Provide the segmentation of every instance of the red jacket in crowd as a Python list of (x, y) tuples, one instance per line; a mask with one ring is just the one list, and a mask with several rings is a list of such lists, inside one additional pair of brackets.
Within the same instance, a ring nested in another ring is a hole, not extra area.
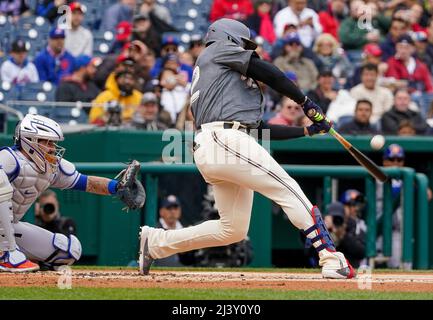
[(245, 21), (249, 15), (251, 15), (254, 11), (254, 9), (251, 0), (214, 0), (210, 13), (209, 17), (211, 22), (213, 22), (221, 18), (229, 18), (242, 21)]
[(323, 33), (327, 33), (330, 34), (335, 37), (335, 39), (339, 40), (338, 34), (339, 24), (340, 24), (338, 20), (334, 17), (330, 11), (330, 10), (326, 11), (323, 11), (319, 12), (318, 17), (319, 15), (319, 21), (322, 26), (323, 30)]
[(388, 69), (385, 75), (387, 77), (393, 77), (399, 80), (409, 80), (409, 90), (414, 91), (418, 90), (420, 91), (432, 93), (433, 91), (433, 85), (431, 76), (429, 71), (426, 65), (419, 60), (415, 58), (416, 66), (414, 71), (411, 75), (402, 61), (395, 58), (396, 57), (392, 57), (387, 60)]

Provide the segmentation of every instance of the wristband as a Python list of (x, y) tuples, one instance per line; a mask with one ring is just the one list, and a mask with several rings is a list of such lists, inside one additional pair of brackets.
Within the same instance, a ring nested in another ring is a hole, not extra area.
[(117, 192), (118, 181), (116, 180), (111, 180), (108, 184), (108, 190), (110, 194), (116, 194)]

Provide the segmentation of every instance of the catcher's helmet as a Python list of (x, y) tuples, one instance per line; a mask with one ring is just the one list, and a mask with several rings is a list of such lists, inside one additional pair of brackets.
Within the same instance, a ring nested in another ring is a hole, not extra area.
[[(38, 115), (27, 114), (17, 125), (15, 129), (14, 141), (17, 146), (24, 150), (42, 173), (46, 173), (50, 167), (54, 173), (56, 171), (66, 149), (56, 144), (56, 143), (64, 140), (62, 129), (58, 123), (46, 117)], [(40, 140), (52, 141), (52, 147), (41, 144)]]
[(231, 41), (240, 46), (248, 50), (254, 50), (257, 48), (257, 44), (253, 41), (249, 39), (251, 36), (249, 28), (242, 23), (236, 20), (223, 18), (216, 21), (209, 26), (208, 31), (205, 38), (205, 42), (206, 46), (213, 42), (221, 40), (227, 41)]

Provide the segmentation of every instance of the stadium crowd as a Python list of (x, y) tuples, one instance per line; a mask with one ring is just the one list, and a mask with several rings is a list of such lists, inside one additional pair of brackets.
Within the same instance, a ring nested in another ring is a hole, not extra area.
[[(233, 18), (243, 22), (250, 28), (254, 39), (258, 44), (257, 53), (264, 59), (273, 63), (324, 109), (327, 115), (344, 134), (432, 135), (433, 131), (433, 9), (431, 1), (403, 0), (380, 1), (376, 0), (213, 0), (205, 20), (207, 24), (223, 17)], [(91, 31), (85, 23), (89, 3), (61, 0), (24, 1), (0, 0), (0, 20), (15, 24), (29, 16), (41, 16), (51, 23), (46, 46), (30, 58), (27, 40), (19, 37), (11, 40), (8, 48), (3, 48), (5, 57), (0, 69), (0, 80), (15, 86), (25, 86), (31, 83), (50, 82), (55, 90), (54, 100), (60, 102), (82, 102), (91, 104), (86, 113), (89, 122), (101, 126), (112, 125), (143, 130), (161, 130), (167, 128), (192, 129), (192, 115), (189, 108), (189, 94), (195, 60), (204, 48), (203, 33), (197, 33), (190, 37), (187, 45), (181, 40), (173, 14), (176, 1), (136, 0), (105, 1), (109, 6), (102, 8), (101, 21)], [(299, 105), (259, 83), (264, 93), (265, 121), (288, 125), (302, 125), (308, 123)], [(95, 49), (95, 33), (112, 32), (112, 41), (104, 54)], [(70, 14), (67, 27), (61, 27), (62, 9), (66, 5)], [(182, 0), (199, 6), (202, 0)]]

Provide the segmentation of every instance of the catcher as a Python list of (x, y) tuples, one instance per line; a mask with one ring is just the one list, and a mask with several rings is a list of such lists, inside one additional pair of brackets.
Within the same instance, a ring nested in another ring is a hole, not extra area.
[(0, 271), (7, 272), (29, 272), (44, 269), (53, 270), (62, 265), (71, 265), (80, 258), (82, 252), (80, 241), (73, 235), (68, 237), (62, 234), (51, 232), (34, 225), (20, 221), (27, 211), (43, 191), (50, 187), (62, 189), (74, 189), (102, 195), (115, 195), (126, 204), (128, 209), (137, 209), (143, 207), (145, 200), (145, 192), (143, 187), (136, 177), (140, 167), (140, 163), (134, 160), (117, 176), (118, 180), (92, 176), (87, 176), (78, 172), (73, 164), (62, 158), (65, 150), (56, 143), (64, 140), (62, 131), (58, 123), (46, 117), (28, 114), (17, 125), (14, 139), (15, 145), (11, 147), (4, 147), (0, 149)]

